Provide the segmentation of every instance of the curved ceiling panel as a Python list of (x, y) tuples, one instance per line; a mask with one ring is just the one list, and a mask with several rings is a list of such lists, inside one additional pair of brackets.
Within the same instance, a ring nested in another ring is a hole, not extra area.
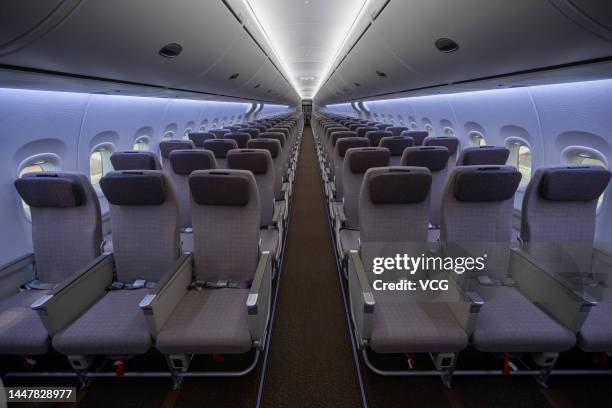
[[(497, 2), (474, 0), (451, 2), (440, 0), (414, 0), (409, 2), (393, 1), (383, 10), (332, 75), (342, 78), (354, 87), (341, 95), (327, 99), (330, 93), (321, 92), (317, 99), (319, 103), (332, 103), (391, 93), (517, 73), (612, 56), (612, 42), (575, 23), (550, 2)], [(460, 44), (457, 52), (443, 53), (434, 45), (438, 38), (450, 38)], [(384, 72), (389, 80), (381, 80), (376, 71)], [(354, 81), (362, 86), (356, 87)], [(324, 87), (330, 86), (331, 80)]]

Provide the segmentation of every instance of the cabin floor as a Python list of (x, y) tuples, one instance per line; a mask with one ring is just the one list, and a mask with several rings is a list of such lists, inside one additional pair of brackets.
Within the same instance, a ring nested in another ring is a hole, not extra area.
[[(382, 377), (370, 371), (353, 349), (343, 299), (346, 288), (337, 268), (327, 217), (312, 132), (308, 125), (304, 130), (285, 253), (267, 358), (263, 354), (256, 368), (248, 375), (238, 378), (185, 378), (179, 391), (173, 391), (169, 378), (101, 378), (93, 380), (88, 388), (77, 393), (78, 407), (192, 407), (196, 406), (219, 407), (326, 407), (343, 408), (364, 406), (363, 396), (368, 406), (378, 408), (413, 407), (610, 407), (609, 377), (551, 377), (548, 389), (542, 388), (531, 377), (454, 377), (452, 390), (447, 389), (438, 377)], [(74, 379), (10, 379), (5, 382), (10, 386), (77, 385)], [(228, 357), (222, 362), (206, 357), (199, 363), (208, 367), (225, 369), (243, 365), (245, 360)], [(155, 362), (156, 370), (165, 367), (158, 353), (128, 363), (128, 368)], [(25, 407), (61, 407), (67, 404), (20, 404)], [(463, 361), (481, 357), (468, 351)]]

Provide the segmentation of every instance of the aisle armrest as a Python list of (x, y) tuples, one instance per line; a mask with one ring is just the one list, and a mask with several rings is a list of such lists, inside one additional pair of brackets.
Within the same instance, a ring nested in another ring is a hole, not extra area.
[(367, 344), (371, 336), (373, 318), (375, 307), (375, 298), (365, 272), (362, 261), (357, 250), (351, 250), (348, 257), (349, 304), (358, 346), (361, 349)]
[(262, 251), (259, 260), (254, 278), (247, 298), (246, 305), (248, 316), (248, 325), (251, 338), (254, 344), (261, 349), (264, 348), (270, 314), (272, 287), (272, 269), (271, 256), (268, 251)]

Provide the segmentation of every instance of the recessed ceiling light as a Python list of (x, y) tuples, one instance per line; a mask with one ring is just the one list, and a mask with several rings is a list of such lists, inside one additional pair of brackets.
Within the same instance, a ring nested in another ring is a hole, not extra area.
[(171, 43), (166, 45), (159, 50), (159, 54), (164, 57), (167, 58), (174, 58), (179, 55), (182, 51), (182, 47), (180, 44), (176, 43)]
[(436, 48), (442, 52), (446, 53), (450, 53), (455, 51), (459, 49), (459, 45), (453, 40), (448, 38), (439, 38), (435, 43)]

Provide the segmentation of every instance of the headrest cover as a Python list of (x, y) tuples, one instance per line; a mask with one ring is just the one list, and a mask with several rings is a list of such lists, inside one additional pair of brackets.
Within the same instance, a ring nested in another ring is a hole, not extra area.
[(193, 149), (195, 144), (190, 140), (167, 140), (159, 142), (160, 151), (163, 158), (169, 158), (170, 151), (177, 150)]
[(354, 148), (369, 147), (370, 145), (369, 141), (365, 138), (353, 137), (346, 137), (344, 138), (338, 138), (336, 143), (339, 156), (344, 158), (346, 151), (350, 148)]
[(85, 201), (85, 194), (83, 190), (83, 186), (75, 179), (70, 177), (62, 177), (61, 173), (52, 173), (39, 172), (27, 174), (16, 180), (14, 184), (23, 201), (31, 207), (77, 207), (82, 205)]
[(274, 139), (278, 140), (281, 144), (281, 146), (284, 146), (286, 139), (284, 134), (280, 132), (262, 132), (264, 133), (260, 133), (258, 138)]
[(212, 129), (208, 131), (211, 133), (212, 133), (218, 138), (222, 137), (224, 134), (232, 132), (228, 129)]
[(111, 155), (110, 159), (113, 169), (120, 171), (123, 170), (156, 170), (157, 168), (155, 155), (153, 152), (143, 151), (123, 151), (119, 152), (115, 152)]
[(464, 202), (489, 202), (509, 200), (513, 197), (520, 182), (521, 178), (521, 173), (511, 166), (474, 166), (476, 167), (460, 168), (456, 175), (454, 189), (454, 194), (457, 200)]
[(191, 150), (175, 150), (170, 153), (170, 163), (174, 173), (182, 175), (188, 175), (197, 170), (204, 170), (217, 168), (213, 152), (205, 150), (197, 150), (193, 149)]
[(164, 203), (166, 199), (166, 187), (164, 177), (162, 171), (114, 171), (105, 175), (100, 181), (100, 186), (106, 198), (111, 204), (121, 206), (141, 206), (160, 205)]
[(231, 132), (233, 133), (228, 133), (223, 136), (223, 139), (231, 139), (235, 140), (238, 145), (239, 148), (245, 148), (248, 141), (251, 137), (249, 133), (235, 132)]
[(214, 139), (215, 137), (214, 133), (208, 132), (192, 132), (194, 133), (189, 133), (188, 137), (194, 144), (194, 145), (199, 147), (203, 146), (204, 142), (205, 141), (209, 139)]
[(405, 148), (401, 161), (401, 165), (404, 166), (427, 167), (431, 172), (437, 172), (445, 169), (448, 163), (449, 153), (445, 147), (441, 146), (418, 146), (414, 147)]
[(450, 156), (456, 154), (459, 144), (458, 138), (454, 137), (450, 137), (444, 136), (446, 137), (427, 137), (423, 142), (423, 146), (443, 146), (447, 148)]
[(539, 192), (541, 197), (547, 200), (562, 201), (587, 201), (596, 200), (605, 190), (609, 182), (611, 173), (603, 167), (595, 166), (579, 166), (574, 167), (564, 167), (550, 168), (545, 170), (541, 181)]
[(338, 140), (342, 138), (357, 137), (357, 133), (354, 131), (341, 130), (339, 131), (333, 131), (330, 133), (330, 137), (332, 146), (335, 146)]
[(251, 134), (250, 135), (252, 139), (259, 137), (260, 131), (259, 129), (251, 127), (244, 127), (240, 129), (240, 132)]
[(210, 139), (205, 141), (203, 147), (204, 149), (212, 151), (216, 158), (225, 158), (228, 151), (239, 148), (236, 141), (231, 139)]
[(356, 128), (357, 136), (360, 137), (366, 137), (366, 133), (370, 131), (375, 131), (379, 130), (375, 127), (365, 126), (362, 125), (362, 126)]
[(388, 131), (392, 132), (394, 136), (400, 136), (403, 131), (410, 130), (406, 127), (402, 126), (394, 126), (384, 129), (387, 131)]
[(505, 165), (509, 155), (509, 151), (506, 147), (490, 146), (480, 146), (478, 147), (469, 147), (463, 150), (462, 154), (463, 158), (461, 163), (457, 164), (466, 166), (471, 165)]
[(369, 178), (369, 183), (368, 188), (370, 199), (374, 204), (404, 204), (419, 203), (426, 200), (430, 190), (432, 178), (428, 171), (422, 169), (396, 168), (390, 168), (387, 172), (375, 174)]
[(192, 197), (194, 202), (200, 205), (221, 206), (244, 206), (248, 204), (249, 200), (249, 179), (243, 174), (237, 174), (233, 172), (223, 171), (196, 171), (189, 176), (189, 185)]
[(351, 150), (350, 154), (347, 158), (349, 161), (349, 167), (352, 173), (356, 173), (358, 174), (365, 173), (369, 168), (378, 167), (385, 167), (389, 165), (390, 154), (388, 149), (376, 147), (367, 147), (365, 148), (360, 148), (356, 150)]
[(247, 148), (252, 149), (262, 149), (267, 150), (270, 152), (272, 159), (276, 158), (279, 154), (281, 150), (281, 145), (279, 140), (275, 139), (261, 138), (253, 139), (249, 140), (247, 144)]
[(227, 153), (227, 167), (231, 169), (249, 170), (255, 175), (265, 174), (268, 170), (268, 156), (271, 154), (266, 150), (242, 149), (236, 149)]
[(388, 131), (376, 130), (378, 131), (369, 131), (365, 133), (366, 138), (368, 138), (370, 142), (371, 146), (379, 146), (381, 140), (386, 137), (393, 137), (393, 133)]
[(389, 137), (383, 137), (379, 142), (378, 146), (388, 148), (391, 156), (401, 156), (406, 148), (414, 146), (414, 141), (411, 137), (401, 136), (393, 136)]
[(400, 136), (405, 136), (410, 137), (414, 139), (415, 146), (419, 146), (423, 144), (424, 139), (428, 137), (429, 135), (430, 134), (426, 131), (416, 131), (406, 130), (401, 132)]

